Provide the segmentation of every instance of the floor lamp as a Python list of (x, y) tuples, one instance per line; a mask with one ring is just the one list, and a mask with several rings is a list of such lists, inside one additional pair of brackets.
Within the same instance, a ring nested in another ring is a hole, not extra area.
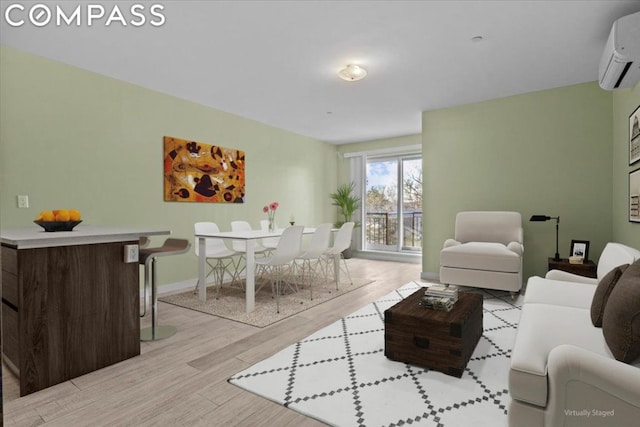
[(543, 215), (532, 215), (530, 219), (531, 222), (542, 222), (547, 221), (551, 219), (555, 219), (556, 221), (556, 250), (554, 259), (555, 261), (559, 261), (560, 259), (558, 247), (559, 222), (560, 216), (554, 217)]

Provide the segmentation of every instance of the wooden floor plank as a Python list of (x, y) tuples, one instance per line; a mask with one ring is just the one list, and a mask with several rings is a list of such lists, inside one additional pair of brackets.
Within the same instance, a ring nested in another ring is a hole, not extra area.
[[(259, 328), (164, 303), (159, 304), (159, 323), (175, 325), (179, 332), (169, 339), (141, 344), (141, 355), (24, 397), (18, 397), (17, 381), (7, 369), (3, 370), (4, 426), (144, 426), (148, 425), (231, 426), (302, 426), (315, 427), (323, 424), (230, 384), (226, 380), (233, 375), (412, 280), (419, 280), (421, 265), (413, 264), (351, 259), (347, 261), (353, 276), (371, 278), (375, 282), (264, 328)], [(143, 327), (149, 325), (146, 317), (141, 323)]]

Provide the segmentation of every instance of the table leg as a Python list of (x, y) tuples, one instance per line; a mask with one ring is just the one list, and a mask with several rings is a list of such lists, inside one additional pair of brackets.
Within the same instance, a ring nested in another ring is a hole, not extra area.
[(198, 277), (199, 295), (199, 299), (204, 302), (205, 302), (207, 298), (206, 291), (206, 274), (205, 270), (206, 259), (206, 255), (205, 238), (201, 237), (198, 237), (199, 252), (198, 263)]
[(338, 254), (334, 256), (334, 266), (336, 285), (336, 289), (338, 289), (340, 281), (340, 262), (341, 256), (342, 255)]
[(253, 311), (255, 306), (255, 247), (256, 245), (255, 240), (250, 239), (246, 241), (246, 312), (249, 313)]
[(152, 276), (152, 283), (151, 296), (152, 300), (151, 315), (152, 315), (151, 322), (151, 340), (156, 340), (157, 316), (157, 288), (156, 261), (155, 257), (151, 257), (150, 260)]

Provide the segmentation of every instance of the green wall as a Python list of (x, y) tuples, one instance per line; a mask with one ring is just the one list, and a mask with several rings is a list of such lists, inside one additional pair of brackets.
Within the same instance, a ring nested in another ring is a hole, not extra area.
[[(0, 49), (0, 219), (2, 228), (33, 226), (32, 221), (40, 211), (61, 208), (80, 208), (86, 224), (165, 227), (172, 230), (175, 237), (193, 238), (193, 222), (207, 220), (217, 222), (222, 230), (229, 229), (230, 220), (246, 219), (256, 227), (263, 217), (262, 206), (272, 201), (281, 203), (275, 219), (284, 224), (292, 214), (300, 225), (334, 221), (335, 214), (327, 195), (336, 188), (337, 160), (336, 146), (90, 72), (8, 48)], [(167, 203), (163, 201), (163, 139), (166, 135), (242, 149), (246, 151), (246, 204)], [(196, 256), (191, 254), (165, 259), (159, 267), (159, 283), (172, 283), (194, 279), (197, 274)], [(29, 209), (17, 209), (17, 194), (29, 195)], [(154, 238), (152, 244), (160, 243), (166, 236)]]
[[(335, 212), (326, 197), (339, 183), (349, 181), (347, 161), (335, 155), (419, 144), (423, 144), (425, 246), (423, 254), (423, 272), (437, 275), (442, 242), (452, 235), (455, 213), (462, 210), (515, 210), (522, 213), (525, 232), (525, 277), (546, 272), (546, 257), (553, 255), (555, 234), (553, 223), (530, 223), (527, 218), (534, 213), (560, 215), (560, 254), (567, 257), (571, 239), (591, 240), (591, 259), (597, 259), (606, 241), (616, 240), (640, 248), (640, 225), (628, 223), (627, 202), (628, 172), (638, 166), (628, 166), (628, 116), (640, 103), (640, 84), (630, 90), (606, 92), (593, 83), (560, 88), (423, 113), (423, 134), (335, 146), (270, 126), (2, 46), (0, 53), (0, 220), (2, 227), (28, 226), (40, 210), (65, 207), (81, 209), (86, 224), (145, 225), (171, 228), (174, 236), (191, 238), (193, 222), (212, 219), (225, 230), (232, 219), (243, 218), (257, 226), (263, 204), (277, 199), (281, 204), (277, 217), (282, 223), (294, 214), (298, 223), (311, 224), (334, 220)], [(247, 202), (242, 205), (167, 203), (162, 200), (162, 137), (168, 135), (245, 149), (247, 156)], [(190, 254), (166, 261), (160, 269), (160, 282), (168, 284), (195, 278), (196, 258)], [(29, 209), (17, 209), (17, 194), (30, 195)]]
[(532, 214), (560, 215), (559, 255), (567, 257), (572, 239), (591, 241), (590, 258), (597, 260), (602, 249), (612, 235), (612, 94), (600, 89), (596, 83), (587, 83), (423, 113), (424, 234), (423, 271), (426, 275), (438, 274), (439, 252), (445, 239), (453, 236), (455, 213), (466, 210), (512, 210), (522, 213), (524, 232), (524, 277), (545, 274), (547, 259), (555, 253), (555, 222), (533, 223), (528, 221)]
[(640, 82), (634, 88), (614, 92), (613, 99), (613, 236), (612, 240), (623, 243), (636, 248), (640, 248), (640, 224), (628, 222), (628, 173), (639, 168), (640, 163), (629, 166), (629, 116), (640, 104)]

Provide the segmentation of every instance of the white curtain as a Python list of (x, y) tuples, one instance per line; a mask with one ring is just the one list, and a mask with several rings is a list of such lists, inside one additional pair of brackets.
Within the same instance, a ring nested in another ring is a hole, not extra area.
[(365, 169), (366, 161), (366, 156), (363, 154), (362, 154), (349, 157), (349, 165), (350, 181), (355, 184), (355, 188), (354, 192), (361, 198), (361, 208), (355, 214), (355, 220), (362, 225), (354, 230), (352, 244), (352, 248), (355, 250), (362, 250), (363, 246), (363, 226), (365, 222), (364, 217), (365, 208), (364, 210), (365, 196), (364, 192), (366, 171)]

